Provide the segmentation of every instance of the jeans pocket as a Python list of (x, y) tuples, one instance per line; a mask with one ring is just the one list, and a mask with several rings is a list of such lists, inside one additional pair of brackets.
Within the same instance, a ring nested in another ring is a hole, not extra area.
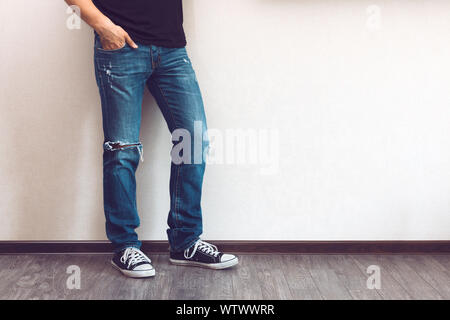
[(106, 53), (111, 52), (111, 53), (113, 52), (117, 52), (122, 50), (127, 47), (127, 43), (125, 41), (125, 43), (122, 47), (115, 49), (110, 50), (104, 49), (102, 48), (101, 43), (97, 47), (96, 49), (99, 51), (104, 52), (108, 52)]
[(120, 51), (126, 48), (127, 47), (127, 43), (126, 40), (124, 44), (122, 47), (115, 49), (110, 50), (104, 49), (103, 50), (102, 45), (100, 40), (100, 36), (95, 32), (94, 33), (94, 39), (95, 37), (94, 46), (96, 51), (108, 53), (112, 53)]

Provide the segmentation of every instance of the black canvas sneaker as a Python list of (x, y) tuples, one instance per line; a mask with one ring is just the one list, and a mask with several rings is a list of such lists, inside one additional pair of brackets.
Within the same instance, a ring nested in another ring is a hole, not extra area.
[(140, 250), (133, 247), (129, 247), (115, 254), (111, 262), (113, 266), (126, 276), (134, 278), (141, 278), (150, 277), (155, 275), (155, 270), (151, 264), (151, 260)]
[(235, 256), (230, 254), (226, 254), (219, 252), (217, 247), (202, 240), (198, 240), (194, 245), (187, 249), (183, 252), (175, 253), (177, 252), (170, 252), (170, 262), (173, 264), (187, 266), (196, 266), (213, 269), (223, 269), (228, 268), (234, 266), (238, 264), (238, 258)]

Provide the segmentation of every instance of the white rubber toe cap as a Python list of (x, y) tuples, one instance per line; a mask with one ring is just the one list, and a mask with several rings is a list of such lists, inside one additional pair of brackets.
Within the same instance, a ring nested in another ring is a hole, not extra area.
[(223, 254), (221, 258), (221, 261), (219, 262), (226, 262), (231, 260), (236, 259), (236, 256), (235, 256), (231, 254)]
[(134, 271), (143, 271), (152, 270), (153, 268), (151, 264), (146, 264), (148, 263), (137, 266), (132, 270)]

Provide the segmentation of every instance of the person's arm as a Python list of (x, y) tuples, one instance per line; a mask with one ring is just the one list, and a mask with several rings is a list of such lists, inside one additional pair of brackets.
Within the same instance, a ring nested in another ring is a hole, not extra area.
[(74, 5), (80, 8), (81, 18), (99, 34), (103, 49), (108, 50), (112, 50), (120, 48), (124, 46), (126, 41), (131, 47), (136, 48), (138, 47), (124, 29), (114, 23), (107, 17), (93, 4), (92, 0), (64, 0), (69, 5)]

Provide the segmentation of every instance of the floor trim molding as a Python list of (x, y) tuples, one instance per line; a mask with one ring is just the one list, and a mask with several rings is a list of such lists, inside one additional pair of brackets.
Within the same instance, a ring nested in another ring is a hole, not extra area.
[[(450, 254), (450, 240), (436, 241), (432, 240), (418, 241), (311, 241), (271, 241), (231, 240), (207, 240), (210, 242), (219, 246), (222, 251), (245, 254)], [(65, 254), (69, 253), (86, 254), (102, 254), (111, 252), (111, 246), (109, 242), (105, 241), (0, 241), (0, 254)], [(142, 250), (149, 253), (168, 253), (168, 241), (143, 241)]]

